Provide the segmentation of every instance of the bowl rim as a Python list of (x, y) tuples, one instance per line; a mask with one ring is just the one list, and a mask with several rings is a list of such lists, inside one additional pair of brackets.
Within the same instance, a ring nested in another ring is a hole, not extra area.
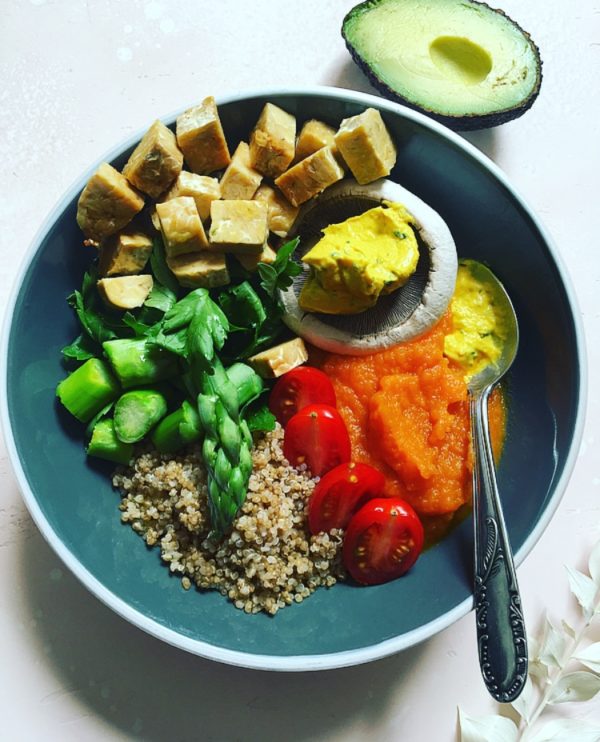
[[(101, 162), (110, 162), (138, 142), (144, 133), (143, 128), (110, 149), (72, 183), (50, 211), (39, 227), (17, 270), (7, 304), (0, 341), (0, 370), (3, 392), (0, 396), (0, 421), (10, 462), (27, 509), (44, 538), (69, 570), (102, 602), (127, 621), (162, 641), (201, 657), (244, 668), (277, 671), (314, 671), (359, 665), (389, 656), (429, 638), (467, 614), (474, 606), (473, 596), (467, 598), (445, 614), (414, 630), (369, 646), (323, 654), (289, 655), (267, 655), (228, 649), (197, 639), (187, 637), (148, 617), (109, 590), (83, 566), (57, 535), (42, 510), (28, 482), (18, 455), (8, 412), (8, 345), (15, 307), (21, 285), (47, 233)], [(554, 241), (530, 206), (510, 182), (505, 174), (491, 159), (472, 144), (441, 124), (414, 110), (372, 94), (328, 86), (307, 86), (287, 89), (279, 88), (263, 88), (238, 91), (215, 97), (218, 106), (250, 99), (289, 98), (304, 96), (345, 101), (374, 107), (386, 112), (414, 121), (440, 135), (479, 163), (503, 185), (524, 211), (540, 234), (558, 270), (573, 317), (579, 374), (579, 393), (573, 434), (561, 477), (554, 483), (554, 490), (539, 520), (521, 547), (514, 556), (515, 564), (520, 565), (540, 538), (554, 514), (563, 496), (575, 465), (582, 439), (587, 401), (588, 386), (585, 338), (579, 306), (569, 274)], [(185, 107), (159, 118), (170, 125)]]

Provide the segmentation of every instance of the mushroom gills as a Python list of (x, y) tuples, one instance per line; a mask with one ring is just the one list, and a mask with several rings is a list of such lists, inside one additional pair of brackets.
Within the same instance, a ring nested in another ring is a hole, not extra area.
[(356, 314), (336, 315), (304, 312), (299, 306), (298, 297), (310, 274), (308, 267), (295, 279), (293, 285), (281, 295), (285, 309), (284, 320), (293, 331), (317, 347), (342, 354), (359, 355), (389, 348), (426, 332), (446, 311), (454, 290), (457, 267), (456, 249), (448, 227), (437, 213), (412, 193), (390, 180), (382, 179), (367, 185), (360, 185), (348, 179), (332, 187), (301, 209), (290, 235), (301, 238), (295, 257), (300, 260), (320, 239), (324, 228), (389, 202), (402, 203), (415, 218), (414, 230), (419, 249), (419, 257), (416, 270), (405, 284), (388, 295), (380, 296), (375, 307)]

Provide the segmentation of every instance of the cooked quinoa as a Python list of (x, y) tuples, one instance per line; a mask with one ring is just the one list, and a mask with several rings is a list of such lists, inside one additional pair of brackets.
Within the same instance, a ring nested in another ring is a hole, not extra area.
[(263, 611), (273, 615), (281, 608), (308, 597), (319, 586), (330, 587), (345, 575), (341, 562), (342, 531), (338, 530), (313, 536), (308, 531), (306, 517), (307, 503), (318, 479), (311, 478), (308, 472), (291, 467), (285, 459), (282, 451), (283, 431), (278, 424), (273, 432), (265, 434), (256, 444), (253, 451), (253, 472), (250, 478), (248, 496), (228, 535), (220, 541), (209, 538), (210, 522), (205, 471), (198, 446), (178, 456), (160, 454), (154, 449), (142, 451), (129, 468), (117, 470), (112, 483), (122, 492), (121, 519), (140, 534), (149, 546), (159, 545), (162, 557), (173, 573), (181, 574), (183, 587), (188, 590), (193, 584), (202, 589), (217, 589), (237, 607), (248, 613)]

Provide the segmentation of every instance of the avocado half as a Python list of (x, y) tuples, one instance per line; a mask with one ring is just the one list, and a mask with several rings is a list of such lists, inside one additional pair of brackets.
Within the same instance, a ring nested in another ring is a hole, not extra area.
[(528, 34), (503, 12), (473, 0), (367, 0), (350, 10), (342, 23), (342, 35), (354, 60), (383, 95), (424, 113), (455, 130), (470, 130), (496, 126), (518, 117), (529, 109), (539, 93), (542, 77), (539, 49)]

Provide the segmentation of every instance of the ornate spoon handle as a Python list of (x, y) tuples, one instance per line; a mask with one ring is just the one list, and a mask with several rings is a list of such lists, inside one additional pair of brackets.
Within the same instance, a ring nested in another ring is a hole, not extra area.
[(488, 425), (487, 404), (490, 386), (481, 392), (472, 392), (470, 400), (471, 426), (474, 450), (473, 493), (474, 501), (475, 551), (475, 602), (479, 660), (484, 681), (490, 694), (499, 702), (509, 702), (518, 697), (522, 690), (527, 676), (527, 642), (518, 584), (498, 493)]

